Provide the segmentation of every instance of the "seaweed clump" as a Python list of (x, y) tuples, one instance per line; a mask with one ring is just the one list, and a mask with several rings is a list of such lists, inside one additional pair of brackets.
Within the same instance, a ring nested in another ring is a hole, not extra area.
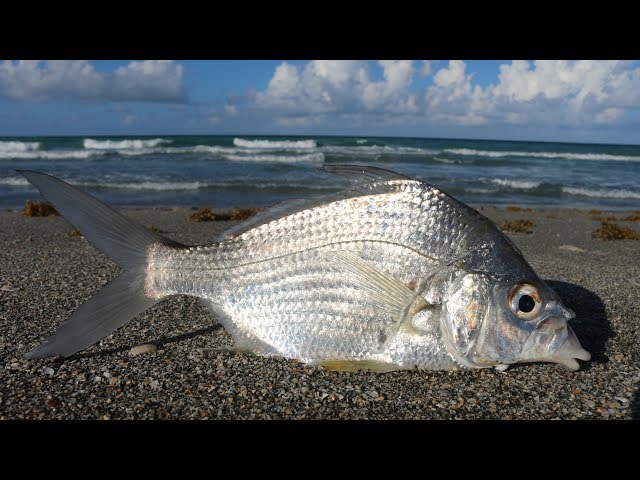
[(592, 239), (611, 240), (623, 240), (627, 239), (632, 240), (640, 240), (640, 233), (630, 228), (622, 227), (614, 223), (603, 221), (600, 227), (593, 232), (592, 233)]
[(247, 219), (262, 210), (261, 208), (235, 208), (223, 213), (214, 213), (212, 209), (208, 207), (204, 208), (201, 208), (190, 215), (190, 219), (197, 222), (210, 221), (234, 221)]
[(534, 211), (532, 209), (527, 207), (511, 206), (507, 206), (506, 209), (506, 211), (513, 212), (530, 212)]
[(262, 208), (251, 207), (253, 208), (232, 208), (230, 212), (230, 220), (243, 220), (248, 218), (263, 210)]
[(215, 215), (212, 209), (207, 207), (208, 208), (201, 208), (196, 211), (190, 215), (190, 220), (198, 222), (211, 221), (215, 220)]
[(60, 215), (54, 207), (50, 203), (42, 201), (33, 201), (27, 200), (23, 208), (23, 215), (26, 217), (37, 217), (58, 216)]
[(636, 212), (623, 217), (619, 219), (623, 221), (635, 222), (640, 221), (640, 212)]
[(517, 220), (506, 221), (502, 222), (499, 226), (500, 230), (504, 232), (517, 233), (531, 233), (534, 225), (532, 221), (524, 219), (515, 219)]

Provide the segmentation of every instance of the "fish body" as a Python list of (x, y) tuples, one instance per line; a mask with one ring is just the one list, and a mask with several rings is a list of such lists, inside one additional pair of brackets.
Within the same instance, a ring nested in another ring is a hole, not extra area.
[[(142, 233), (127, 224), (119, 226), (117, 234), (124, 236), (113, 245), (99, 244), (109, 224), (103, 220), (96, 231), (84, 235), (107, 253), (125, 245), (124, 258), (113, 258), (129, 270), (125, 291), (116, 291), (118, 307), (109, 307), (106, 299), (93, 307), (116, 310), (98, 322), (90, 317), (91, 304), (75, 319), (31, 355), (71, 354), (91, 344), (98, 332), (85, 333), (87, 323), (126, 324), (122, 311), (138, 313), (168, 295), (183, 294), (199, 297), (234, 338), (237, 348), (263, 355), (278, 355), (333, 369), (364, 369), (382, 371), (413, 368), (440, 369), (504, 367), (520, 361), (554, 361), (577, 370), (576, 358), (587, 360), (590, 356), (580, 345), (567, 322), (574, 314), (564, 306), (554, 291), (541, 281), (511, 241), (486, 217), (434, 187), (390, 171), (370, 167), (326, 165), (324, 170), (349, 178), (350, 186), (341, 192), (323, 198), (285, 202), (231, 229), (211, 245), (186, 247), (149, 232)], [(81, 198), (98, 201), (53, 178), (25, 171), (26, 178), (54, 198), (62, 183), (70, 193), (57, 201), (70, 213)], [(127, 239), (137, 236), (133, 246), (126, 246)], [(134, 292), (134, 301), (123, 298)]]

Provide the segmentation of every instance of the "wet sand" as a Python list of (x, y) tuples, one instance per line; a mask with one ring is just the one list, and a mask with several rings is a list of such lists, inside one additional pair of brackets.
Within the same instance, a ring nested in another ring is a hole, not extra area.
[[(304, 366), (284, 358), (266, 358), (221, 350), (203, 352), (198, 349), (231, 345), (233, 340), (196, 299), (180, 296), (166, 299), (97, 344), (68, 359), (21, 360), (22, 356), (37, 345), (99, 288), (120, 272), (119, 268), (80, 236), (68, 236), (72, 228), (62, 217), (26, 218), (19, 212), (0, 211), (0, 419), (180, 419), (197, 418), (222, 419), (586, 419), (640, 418), (640, 321), (637, 308), (640, 289), (640, 240), (593, 240), (590, 234), (601, 225), (602, 217), (626, 214), (595, 214), (574, 210), (509, 211), (503, 208), (483, 207), (480, 211), (495, 221), (529, 220), (533, 226), (517, 221), (532, 233), (509, 233), (535, 270), (578, 315), (571, 323), (584, 347), (594, 356), (575, 373), (554, 364), (517, 365), (502, 373), (492, 369), (454, 372), (404, 371), (383, 374), (334, 372)], [(154, 225), (170, 238), (188, 244), (207, 243), (235, 222), (225, 221), (196, 223), (188, 219), (193, 210), (183, 209), (126, 209), (121, 211), (144, 225)], [(130, 348), (149, 342), (158, 348), (153, 352), (131, 357)], [(640, 221), (619, 221), (619, 225), (640, 231)]]

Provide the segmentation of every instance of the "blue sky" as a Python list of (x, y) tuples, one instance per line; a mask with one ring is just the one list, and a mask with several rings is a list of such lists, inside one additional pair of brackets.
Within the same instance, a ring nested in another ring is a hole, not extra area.
[(98, 61), (0, 62), (0, 136), (61, 135), (258, 134), (307, 135), (374, 135), (564, 141), (640, 144), (640, 64), (636, 61), (319, 61)]

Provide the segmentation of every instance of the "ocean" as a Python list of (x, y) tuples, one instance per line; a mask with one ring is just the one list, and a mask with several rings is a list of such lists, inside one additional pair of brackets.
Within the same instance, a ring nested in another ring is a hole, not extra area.
[(369, 165), (390, 169), (427, 182), (469, 204), (517, 205), (544, 208), (557, 207), (594, 208), (612, 210), (640, 210), (640, 146), (479, 140), (367, 137), (327, 137), (239, 136), (38, 137), (0, 137), (0, 208), (21, 208), (26, 199), (39, 200), (41, 196), (15, 169), (29, 169), (53, 174), (115, 206), (267, 206), (289, 198), (310, 197), (337, 191), (347, 183), (345, 179), (316, 170), (323, 162)]

